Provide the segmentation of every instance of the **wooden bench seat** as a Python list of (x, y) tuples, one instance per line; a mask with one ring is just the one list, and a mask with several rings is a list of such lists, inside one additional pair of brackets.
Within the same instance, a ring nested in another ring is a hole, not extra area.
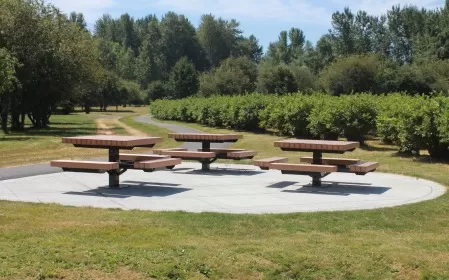
[[(353, 159), (339, 158), (322, 158), (322, 164), (327, 165), (347, 166), (358, 163), (361, 160), (357, 159)], [(313, 157), (301, 157), (300, 160), (302, 162), (313, 164)]]
[[(209, 152), (213, 152), (217, 154), (226, 154), (230, 152), (233, 152), (244, 151), (244, 149), (227, 149), (215, 148), (211, 148), (210, 147)], [(203, 152), (203, 150), (202, 149), (198, 149), (199, 152)]]
[(226, 155), (227, 158), (232, 159), (250, 159), (257, 155), (257, 152), (252, 150), (241, 150), (243, 151), (238, 151), (228, 152)]
[(139, 161), (144, 161), (160, 159), (165, 158), (170, 158), (170, 156), (164, 155), (145, 154), (121, 154), (120, 153), (119, 158), (121, 161), (134, 161), (132, 162)]
[(136, 169), (151, 170), (159, 168), (172, 168), (176, 165), (181, 164), (182, 160), (178, 158), (159, 158), (161, 159), (157, 159), (145, 161), (135, 162), (134, 164), (134, 168)]
[(51, 166), (56, 167), (61, 167), (64, 171), (81, 172), (94, 172), (103, 173), (110, 170), (119, 170), (119, 162), (108, 162), (86, 161), (63, 160), (51, 160)]
[[(218, 158), (227, 159), (236, 159), (234, 160), (243, 159), (250, 159), (257, 155), (257, 152), (252, 150), (236, 149), (228, 149), (212, 148), (208, 151), (215, 153)], [(198, 149), (199, 152), (205, 152), (201, 149)]]
[(254, 165), (260, 167), (260, 168), (265, 170), (269, 169), (269, 164), (272, 163), (284, 163), (288, 162), (288, 158), (282, 157), (273, 157), (271, 158), (262, 159), (256, 160), (254, 161)]
[(350, 172), (357, 173), (355, 174), (363, 175), (369, 172), (375, 171), (379, 166), (379, 163), (375, 162), (360, 162), (349, 166), (349, 167)]
[(187, 151), (187, 149), (185, 148), (170, 148), (166, 149), (155, 149), (153, 150), (153, 154), (162, 155), (163, 152), (170, 151)]
[(207, 152), (187, 151), (179, 151), (167, 150), (165, 151), (161, 151), (161, 155), (165, 155), (178, 158), (185, 159), (212, 159), (216, 157), (216, 153), (212, 152)]
[(299, 164), (277, 163), (270, 163), (268, 167), (271, 169), (283, 171), (298, 172), (320, 173), (324, 173), (337, 172), (338, 167), (334, 165), (326, 165), (304, 164)]

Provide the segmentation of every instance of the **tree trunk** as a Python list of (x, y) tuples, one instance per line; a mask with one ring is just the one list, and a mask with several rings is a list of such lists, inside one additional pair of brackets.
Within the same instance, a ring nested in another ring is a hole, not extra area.
[(10, 116), (11, 114), (11, 130), (16, 131), (23, 130), (24, 128), (24, 122), (22, 122), (21, 123), (20, 118), (22, 111), (22, 106), (20, 106), (18, 101), (17, 98), (13, 97), (11, 99)]
[(7, 94), (5, 94), (0, 100), (0, 114), (1, 124), (1, 128), (4, 133), (8, 133), (8, 123), (9, 103), (9, 99)]

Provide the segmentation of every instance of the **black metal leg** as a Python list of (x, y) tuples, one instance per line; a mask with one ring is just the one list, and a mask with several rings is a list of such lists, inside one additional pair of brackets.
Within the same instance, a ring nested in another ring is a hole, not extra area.
[[(208, 160), (204, 160), (200, 163), (202, 163), (202, 170), (204, 171), (206, 171), (210, 170), (210, 162)], [(205, 152), (210, 152), (210, 142), (204, 142), (206, 141), (202, 142), (202, 151)]]
[(321, 177), (317, 176), (313, 176), (312, 179), (312, 186), (317, 187), (321, 187)]
[[(119, 178), (120, 174), (119, 175), (119, 170), (111, 170), (109, 173), (109, 187), (112, 188), (117, 188), (120, 186), (120, 182)], [(114, 148), (110, 148), (109, 151), (109, 162), (119, 162), (119, 149)]]
[[(313, 154), (313, 159), (312, 163), (314, 164), (321, 165), (322, 163), (322, 152), (320, 151), (314, 151)], [(312, 176), (312, 186), (317, 187), (321, 187), (321, 176)]]

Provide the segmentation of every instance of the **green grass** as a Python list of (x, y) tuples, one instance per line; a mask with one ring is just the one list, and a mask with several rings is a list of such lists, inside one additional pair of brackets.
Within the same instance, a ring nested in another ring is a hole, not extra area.
[[(13, 279), (35, 278), (68, 279), (449, 279), (449, 194), (434, 200), (392, 208), (364, 211), (270, 215), (237, 215), (208, 213), (196, 214), (173, 212), (128, 211), (65, 207), (56, 205), (36, 204), (12, 202), (0, 202), (0, 278)], [(426, 178), (449, 186), (449, 165), (442, 163), (431, 163), (427, 157), (416, 158), (400, 157), (395, 154), (395, 147), (385, 146), (372, 140), (367, 147), (344, 156), (380, 161), (382, 172), (391, 172)], [(272, 146), (272, 142), (280, 137), (262, 134), (243, 133), (245, 137), (234, 146), (260, 151), (259, 158), (275, 155), (285, 155), (297, 161), (301, 154), (282, 152)], [(165, 136), (167, 131), (150, 125), (138, 124), (130, 116), (120, 120), (125, 123), (155, 136)], [(230, 132), (188, 124), (207, 132)], [(175, 144), (165, 140), (165, 145), (171, 146)]]

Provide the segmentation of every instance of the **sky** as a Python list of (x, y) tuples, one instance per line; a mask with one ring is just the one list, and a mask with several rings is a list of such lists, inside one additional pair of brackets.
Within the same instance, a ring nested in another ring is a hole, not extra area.
[(139, 18), (149, 14), (154, 14), (160, 17), (170, 10), (185, 15), (195, 27), (199, 26), (201, 15), (210, 13), (225, 19), (236, 19), (240, 24), (245, 36), (255, 35), (266, 50), (269, 43), (277, 40), (280, 31), (288, 30), (292, 27), (302, 28), (307, 39), (314, 43), (324, 34), (328, 32), (331, 25), (331, 16), (334, 11), (341, 11), (346, 7), (350, 7), (353, 12), (364, 10), (373, 15), (385, 14), (388, 9), (395, 5), (414, 5), (429, 9), (433, 9), (443, 6), (445, 0), (317, 0), (47, 0), (63, 12), (68, 13), (74, 11), (83, 13), (90, 28), (94, 26), (96, 20), (103, 14), (107, 13), (116, 18), (124, 13), (128, 13), (135, 18)]

